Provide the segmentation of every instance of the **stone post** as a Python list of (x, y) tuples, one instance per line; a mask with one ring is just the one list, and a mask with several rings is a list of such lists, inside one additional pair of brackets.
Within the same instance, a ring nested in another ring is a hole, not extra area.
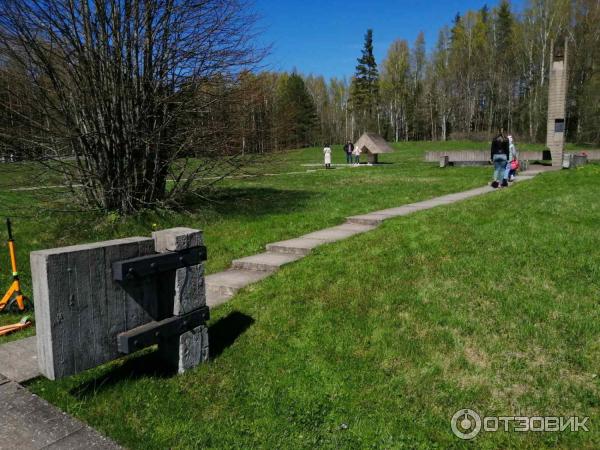
[[(177, 369), (178, 373), (182, 373), (208, 360), (209, 354), (208, 329), (205, 323), (181, 335), (168, 338), (159, 343), (159, 354), (166, 363)], [(206, 305), (206, 298), (204, 278), (204, 264), (199, 264), (194, 266), (177, 269), (175, 275), (175, 283), (173, 309), (173, 315), (178, 316), (194, 311)], [(155, 252), (162, 253), (183, 250), (203, 245), (202, 231), (188, 228), (180, 227), (154, 232), (152, 236), (155, 243)]]

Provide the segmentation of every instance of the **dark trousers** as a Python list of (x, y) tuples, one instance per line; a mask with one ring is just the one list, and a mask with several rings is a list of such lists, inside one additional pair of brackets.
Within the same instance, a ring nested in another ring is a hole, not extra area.
[(346, 153), (346, 160), (347, 164), (351, 164), (353, 162), (352, 159), (352, 153)]

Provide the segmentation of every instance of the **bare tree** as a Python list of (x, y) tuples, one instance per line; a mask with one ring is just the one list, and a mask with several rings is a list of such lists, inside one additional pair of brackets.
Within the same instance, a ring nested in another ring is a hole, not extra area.
[(215, 105), (221, 105), (233, 88), (237, 74), (260, 61), (262, 53), (253, 46), (255, 19), (241, 0), (1, 0), (0, 8), (0, 60), (24, 76), (13, 77), (8, 101), (3, 101), (1, 107), (20, 119), (20, 127), (4, 127), (0, 138), (63, 174), (67, 182), (88, 206), (127, 213), (175, 200), (191, 189), (198, 178), (211, 174), (223, 175), (235, 167), (236, 156), (241, 149), (231, 148), (230, 123), (215, 115)]

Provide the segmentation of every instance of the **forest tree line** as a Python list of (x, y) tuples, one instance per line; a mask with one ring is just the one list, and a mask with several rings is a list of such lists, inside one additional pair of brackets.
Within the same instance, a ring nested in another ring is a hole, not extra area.
[(242, 119), (240, 144), (249, 151), (290, 148), (356, 140), (363, 131), (375, 131), (391, 141), (418, 140), (487, 139), (501, 127), (525, 141), (545, 142), (549, 72), (553, 44), (566, 42), (568, 55), (567, 139), (574, 142), (600, 144), (600, 0), (529, 0), (523, 12), (516, 14), (506, 0), (494, 8), (484, 7), (455, 17), (449, 26), (442, 29), (432, 51), (427, 52), (424, 34), (420, 33), (412, 44), (401, 38), (392, 43), (384, 60), (378, 65), (373, 56), (373, 31), (367, 31), (364, 48), (358, 60), (355, 75), (350, 79), (332, 78), (328, 80), (322, 76), (293, 73), (274, 73), (246, 74), (240, 79), (241, 101), (236, 112)]
[[(600, 144), (600, 0), (529, 0), (518, 15), (507, 0), (502, 0), (495, 8), (486, 7), (458, 15), (443, 29), (431, 51), (427, 52), (424, 34), (420, 33), (413, 44), (399, 38), (391, 44), (383, 61), (377, 63), (373, 55), (373, 30), (366, 31), (364, 47), (353, 77), (326, 79), (322, 76), (245, 70), (233, 77), (214, 75), (193, 83), (202, 84), (202, 89), (192, 89), (202, 106), (189, 119), (195, 129), (207, 129), (205, 147), (220, 145), (227, 148), (225, 153), (265, 153), (270, 151), (354, 140), (364, 131), (375, 131), (391, 141), (412, 140), (442, 140), (463, 138), (486, 139), (500, 127), (529, 142), (543, 142), (545, 137), (548, 77), (553, 42), (567, 41), (569, 63), (569, 87), (567, 109), (567, 138), (571, 141)], [(20, 67), (5, 59), (0, 70), (0, 101), (5, 108), (0, 108), (0, 130), (10, 128), (13, 135), (23, 116), (30, 116), (38, 111), (21, 111), (15, 106), (23, 97), (17, 90), (29, 91), (28, 83), (18, 82)], [(4, 142), (4, 152), (20, 153), (13, 140)], [(24, 126), (23, 134), (31, 132)], [(48, 119), (36, 117), (37, 122)]]

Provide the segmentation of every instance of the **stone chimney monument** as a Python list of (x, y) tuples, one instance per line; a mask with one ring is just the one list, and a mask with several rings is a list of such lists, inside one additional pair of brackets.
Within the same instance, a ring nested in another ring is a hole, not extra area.
[(552, 165), (556, 167), (560, 167), (562, 163), (563, 155), (565, 144), (565, 128), (566, 104), (567, 82), (567, 48), (566, 39), (561, 42), (557, 42), (553, 43), (551, 52), (552, 56), (549, 77), (548, 112), (546, 146), (550, 150), (552, 159)]

